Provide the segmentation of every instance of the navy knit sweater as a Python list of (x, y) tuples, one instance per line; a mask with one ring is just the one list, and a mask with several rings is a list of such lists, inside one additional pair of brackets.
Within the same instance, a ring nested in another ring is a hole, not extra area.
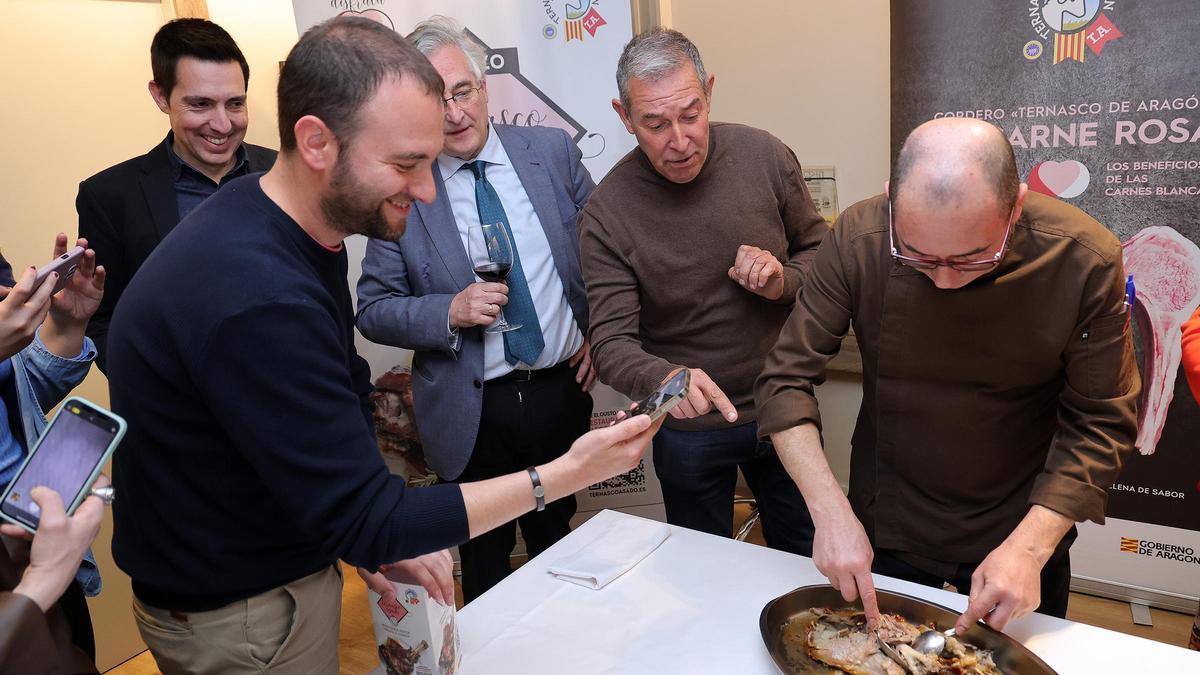
[(116, 307), (108, 343), (112, 408), (129, 422), (129, 430), (114, 458), (114, 558), (132, 578), (135, 595), (148, 605), (187, 612), (213, 609), (309, 575), (340, 559), (369, 568), (462, 543), (469, 537), (465, 506), (456, 484), (411, 490), (387, 471), (376, 445), (370, 411), (368, 364), (355, 352), (346, 252), (324, 249), (262, 192), (257, 173), (231, 182), (183, 220), (144, 263)]

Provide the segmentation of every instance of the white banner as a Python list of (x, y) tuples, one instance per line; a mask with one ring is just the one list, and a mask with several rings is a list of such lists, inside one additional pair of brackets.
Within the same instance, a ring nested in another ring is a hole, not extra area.
[[(572, 135), (584, 156), (584, 164), (597, 182), (636, 143), (612, 109), (611, 100), (617, 97), (615, 71), (620, 52), (632, 35), (631, 5), (623, 0), (506, 0), (484, 3), (473, 0), (293, 0), (299, 35), (317, 23), (341, 14), (357, 14), (383, 23), (405, 35), (420, 21), (438, 13), (457, 19), (488, 51), (489, 113), (494, 123), (562, 128)], [(361, 355), (370, 363), (377, 390), (377, 428), (384, 457), (394, 472), (409, 476), (410, 485), (428, 484), (434, 480), (423, 459), (412, 415), (409, 367), (411, 351), (377, 345), (356, 334), (356, 345)], [(579, 522), (602, 509), (611, 508), (665, 520), (660, 487), (648, 458), (640, 468), (579, 492)], [(629, 400), (602, 384), (593, 391), (595, 402), (593, 426), (601, 424), (627, 406)], [(347, 240), (350, 288), (357, 286), (366, 239), (358, 235)]]
[(1079, 537), (1071, 548), (1071, 563), (1074, 580), (1073, 589), (1115, 595), (1125, 600), (1138, 601), (1189, 613), (1195, 611), (1197, 594), (1200, 590), (1200, 532), (1149, 523), (1107, 517), (1104, 527), (1091, 522), (1079, 524)]
[(456, 19), (490, 51), (487, 76), (492, 122), (530, 126), (556, 126), (571, 132), (584, 155), (584, 163), (597, 181), (635, 144), (610, 105), (617, 96), (615, 69), (621, 51), (632, 35), (631, 5), (625, 0), (501, 0), (483, 3), (476, 0), (293, 0), (299, 35), (317, 23), (340, 14), (362, 14), (406, 34), (420, 21), (439, 13)]

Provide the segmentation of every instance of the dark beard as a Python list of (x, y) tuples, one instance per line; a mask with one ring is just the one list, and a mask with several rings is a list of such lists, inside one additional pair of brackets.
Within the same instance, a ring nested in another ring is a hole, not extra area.
[(321, 197), (320, 206), (327, 224), (340, 232), (350, 235), (359, 234), (373, 238), (387, 240), (398, 240), (404, 231), (403, 222), (397, 231), (389, 226), (382, 213), (383, 205), (368, 198), (358, 197), (364, 190), (349, 168), (349, 164), (340, 157), (330, 184), (330, 192)]

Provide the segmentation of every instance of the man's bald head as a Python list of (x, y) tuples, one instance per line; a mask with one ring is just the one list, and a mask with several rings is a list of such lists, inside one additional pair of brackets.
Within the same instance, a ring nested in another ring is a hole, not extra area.
[(910, 134), (901, 149), (891, 176), (889, 193), (895, 208), (899, 209), (902, 201), (910, 198), (946, 204), (993, 198), (1000, 212), (1007, 214), (1016, 202), (1020, 184), (1012, 147), (999, 127), (979, 120), (959, 118), (943, 118), (924, 123)]

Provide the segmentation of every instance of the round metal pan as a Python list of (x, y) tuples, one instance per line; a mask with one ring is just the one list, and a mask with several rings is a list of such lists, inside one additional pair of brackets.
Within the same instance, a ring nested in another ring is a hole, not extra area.
[[(799, 588), (766, 603), (760, 615), (760, 631), (764, 644), (780, 671), (786, 674), (797, 673), (834, 673), (841, 672), (808, 658), (806, 654), (794, 655), (790, 660), (783, 647), (783, 627), (792, 618), (814, 607), (824, 607), (835, 610), (847, 607), (862, 608), (842, 600), (840, 592), (827, 585), (813, 585)], [(982, 624), (977, 624), (960, 637), (971, 644), (992, 651), (997, 666), (1005, 673), (1024, 675), (1057, 675), (1055, 671), (1026, 647), (1004, 634)], [(898, 614), (917, 624), (933, 624), (941, 631), (954, 626), (959, 614), (952, 610), (930, 602), (902, 594), (877, 589), (878, 604), (882, 612)]]

